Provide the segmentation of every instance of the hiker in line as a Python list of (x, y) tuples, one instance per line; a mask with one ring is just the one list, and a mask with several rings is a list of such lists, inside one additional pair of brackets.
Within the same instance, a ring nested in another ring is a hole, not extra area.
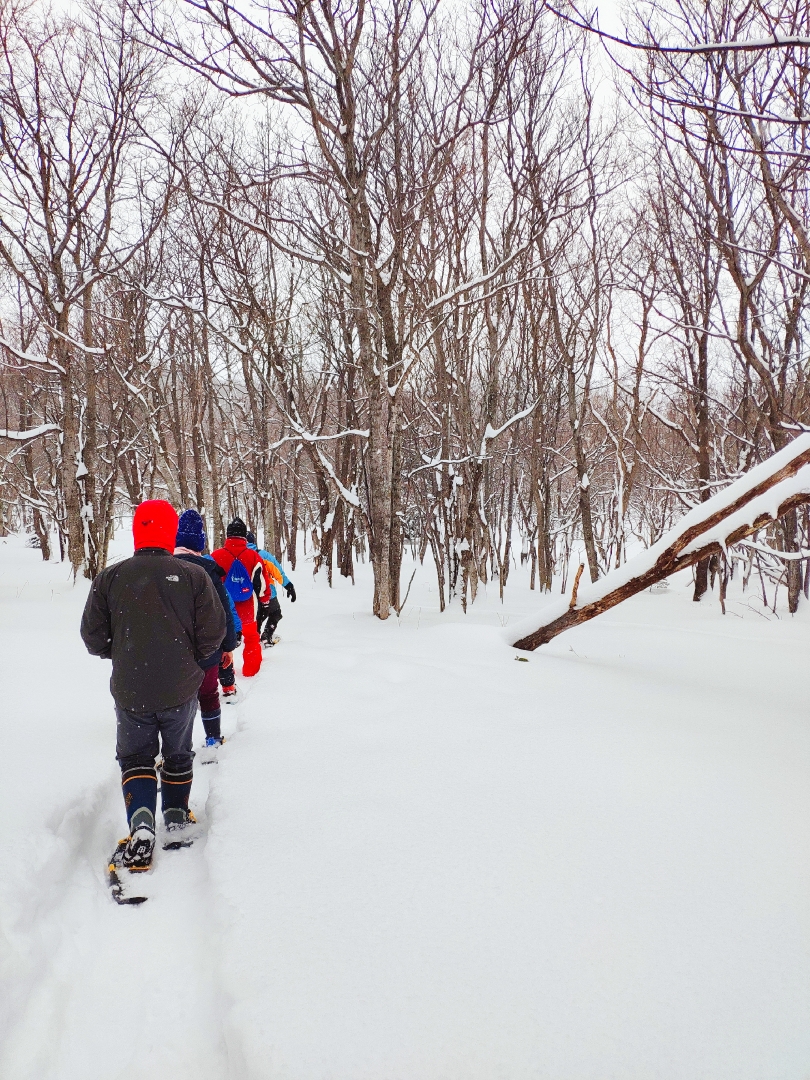
[[(228, 699), (234, 698), (237, 693), (237, 688), (235, 684), (235, 665), (232, 661), (228, 666), (220, 662), (219, 669), (219, 682), (223, 698)], [(234, 627), (234, 635), (235, 649), (242, 645), (242, 632), (241, 623), (233, 601), (226, 588), (225, 593)], [(208, 558), (213, 559), (209, 554)]]
[(280, 584), (285, 590), (288, 598), (293, 604), (296, 600), (295, 589), (278, 560), (273, 554), (263, 549), (258, 549), (254, 535), (250, 530), (247, 534), (248, 546), (257, 551), (265, 566), (270, 582), (270, 596), (266, 603), (259, 603), (257, 615), (257, 626), (262, 643), (270, 648), (275, 644), (274, 637), (276, 629), (283, 616), (277, 595), (276, 584)]
[(181, 828), (194, 820), (188, 808), (193, 772), (192, 728), (197, 708), (197, 694), (204, 677), (204, 667), (217, 662), (226, 627), (226, 617), (210, 577), (204, 568), (173, 558), (179, 516), (164, 500), (147, 500), (138, 506), (133, 520), (134, 556), (107, 568), (94, 579), (81, 620), (81, 635), (90, 654), (112, 660), (111, 688), (117, 720), (116, 755), (121, 768), (123, 793), (130, 834), (121, 859), (128, 870), (148, 870), (154, 849), (157, 790), (156, 759), (161, 752), (161, 798), (163, 818), (167, 829)]
[(263, 603), (268, 598), (270, 585), (264, 565), (256, 551), (247, 546), (247, 528), (243, 520), (237, 517), (227, 526), (225, 546), (212, 552), (212, 557), (225, 572), (224, 584), (234, 602), (237, 614), (241, 623), (244, 644), (242, 673), (244, 677), (251, 677), (258, 673), (262, 662), (262, 651), (255, 619), (254, 598)]
[(202, 555), (207, 543), (202, 517), (195, 509), (188, 509), (180, 516), (174, 552), (176, 558), (202, 567), (210, 576), (226, 617), (226, 631), (218, 655), (212, 657), (210, 665), (206, 662), (205, 675), (198, 694), (202, 722), (205, 731), (207, 748), (222, 745), (221, 714), (218, 681), (220, 669), (233, 669), (233, 652), (236, 646), (236, 633), (232, 613), (233, 607), (223, 583), (225, 572), (211, 557)]

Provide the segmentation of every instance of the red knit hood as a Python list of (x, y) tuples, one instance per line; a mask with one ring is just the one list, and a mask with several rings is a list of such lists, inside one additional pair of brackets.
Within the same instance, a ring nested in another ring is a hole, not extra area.
[(141, 503), (136, 510), (133, 520), (133, 533), (135, 550), (152, 547), (166, 549), (170, 553), (174, 551), (178, 524), (178, 514), (166, 500), (148, 500)]
[(248, 547), (246, 539), (239, 537), (230, 537), (225, 540), (224, 549), (231, 553), (236, 557), (239, 557), (246, 549)]

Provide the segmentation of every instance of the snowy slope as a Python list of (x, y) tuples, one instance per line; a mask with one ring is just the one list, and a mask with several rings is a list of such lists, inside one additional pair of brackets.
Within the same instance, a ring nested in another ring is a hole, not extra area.
[(380, 624), (368, 616), (369, 581), (329, 589), (299, 566), (297, 605), (284, 604), (283, 638), (238, 707), (228, 706), (221, 763), (197, 769), (192, 801), (205, 835), (190, 851), (163, 854), (148, 880), (149, 904), (130, 909), (113, 906), (104, 891), (104, 860), (123, 829), (107, 683), (110, 665), (86, 656), (76, 630), (86, 588), (13, 538), (0, 542), (0, 640), (6, 676), (2, 734), (7, 767), (0, 790), (0, 1076), (5, 1080), (141, 1080), (164, 1074), (180, 1080), (682, 1080), (804, 1080), (810, 1072), (810, 730), (805, 682), (810, 618), (767, 618), (746, 603), (692, 605), (686, 580), (636, 598), (518, 662), (499, 631), (539, 607), (539, 598), (511, 578), (505, 605), (485, 597), (466, 618), (457, 611), (438, 616), (430, 567), (418, 573), (404, 619)]

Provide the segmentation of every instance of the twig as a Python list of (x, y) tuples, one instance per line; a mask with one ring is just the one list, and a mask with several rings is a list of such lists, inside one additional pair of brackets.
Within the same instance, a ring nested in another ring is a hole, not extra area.
[(400, 606), (396, 609), (398, 618), (399, 617), (407, 601), (410, 591), (412, 583), (414, 579), (416, 573), (416, 569), (414, 569), (404, 598)]

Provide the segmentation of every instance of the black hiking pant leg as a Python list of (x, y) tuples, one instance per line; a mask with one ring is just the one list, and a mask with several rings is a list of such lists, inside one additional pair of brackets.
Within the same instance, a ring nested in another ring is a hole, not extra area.
[(274, 597), (266, 604), (260, 605), (260, 609), (262, 616), (262, 621), (260, 624), (257, 615), (257, 624), (260, 636), (266, 640), (271, 640), (277, 626), (283, 616), (278, 598)]

